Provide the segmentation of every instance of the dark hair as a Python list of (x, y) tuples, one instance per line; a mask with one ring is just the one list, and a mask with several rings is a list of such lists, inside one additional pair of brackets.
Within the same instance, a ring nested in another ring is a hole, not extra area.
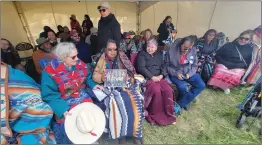
[(197, 39), (196, 36), (197, 35), (189, 35), (191, 36), (187, 36), (183, 38), (182, 39), (178, 44), (178, 47), (180, 47), (187, 41), (189, 41), (191, 43), (195, 43)]
[(51, 29), (47, 31), (47, 35), (49, 32), (53, 32), (55, 36), (57, 34), (54, 32), (55, 31)]
[(13, 53), (11, 54), (17, 55), (18, 53), (14, 46), (13, 45), (10, 41), (4, 38), (1, 38), (1, 40), (7, 41), (9, 44), (9, 48), (8, 49)]
[[(208, 35), (211, 33), (215, 33), (215, 37), (217, 35), (217, 31), (214, 29), (209, 29), (204, 35), (203, 37), (205, 41), (206, 40)], [(214, 39), (215, 39), (215, 38), (214, 37)]]
[(165, 21), (171, 18), (172, 20), (172, 17), (170, 16), (166, 16), (164, 20), (163, 19), (163, 23), (167, 22)]
[(145, 39), (146, 33), (147, 31), (151, 33), (151, 35), (149, 39), (148, 40), (152, 39), (153, 38), (153, 34), (151, 30), (150, 29), (146, 29), (145, 31), (144, 29), (143, 35), (143, 39)]
[(43, 27), (44, 31), (49, 31), (51, 28), (49, 26), (45, 26)]
[(90, 19), (89, 15), (85, 14), (84, 17), (88, 19), (86, 20), (90, 20)]

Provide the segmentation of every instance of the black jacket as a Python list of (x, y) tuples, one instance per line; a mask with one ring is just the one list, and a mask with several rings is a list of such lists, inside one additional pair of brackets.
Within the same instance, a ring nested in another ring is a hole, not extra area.
[(142, 75), (147, 79), (151, 79), (154, 76), (163, 75), (165, 78), (167, 75), (166, 66), (163, 59), (163, 54), (162, 56), (161, 52), (155, 52), (152, 56), (145, 51), (147, 50), (143, 50), (141, 51), (140, 51), (137, 57), (136, 64), (138, 73)]
[[(227, 43), (220, 48), (217, 52), (215, 57), (218, 64), (222, 64), (226, 66), (228, 69), (232, 69), (241, 68), (245, 69), (249, 67), (252, 57), (253, 47), (249, 44), (243, 45), (239, 45), (238, 42), (234, 41), (235, 42), (231, 42)], [(246, 63), (246, 65), (243, 60), (241, 60), (238, 52), (236, 48), (236, 46), (243, 57)]]
[[(169, 35), (168, 29), (167, 31), (168, 26), (163, 22), (164, 23), (161, 23), (157, 31), (159, 34), (159, 44), (161, 45), (162, 44), (163, 46), (163, 42), (162, 41), (167, 39)], [(171, 30), (174, 30), (174, 25), (171, 23), (169, 27), (171, 27)]]
[(21, 60), (19, 54), (16, 52), (12, 52), (9, 50), (6, 52), (5, 52), (1, 50), (1, 60), (5, 63), (13, 67), (13, 68), (17, 67), (15, 66), (21, 63)]
[(108, 39), (112, 39), (116, 41), (117, 47), (119, 47), (121, 39), (121, 34), (120, 25), (113, 14), (111, 14), (106, 17), (101, 17), (101, 18), (98, 23), (98, 46), (97, 51), (101, 51), (102, 49), (106, 47), (106, 42), (107, 44)]

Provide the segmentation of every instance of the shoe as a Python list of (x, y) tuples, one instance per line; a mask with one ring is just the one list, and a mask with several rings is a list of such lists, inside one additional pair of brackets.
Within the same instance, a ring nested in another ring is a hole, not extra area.
[(141, 142), (143, 141), (135, 138), (134, 138), (133, 139), (133, 144), (144, 144)]
[(126, 138), (124, 137), (120, 139), (118, 139), (118, 143), (121, 144), (127, 144)]
[(228, 88), (226, 89), (224, 89), (224, 93), (227, 95), (230, 94), (230, 89)]
[(182, 107), (184, 110), (188, 111), (189, 109), (189, 105)]

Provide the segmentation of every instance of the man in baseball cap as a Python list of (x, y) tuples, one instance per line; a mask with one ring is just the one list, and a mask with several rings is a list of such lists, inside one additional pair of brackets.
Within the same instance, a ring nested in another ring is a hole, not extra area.
[(104, 48), (106, 47), (106, 44), (109, 39), (111, 39), (115, 40), (118, 47), (119, 47), (121, 38), (121, 32), (120, 25), (115, 17), (115, 15), (111, 13), (111, 7), (108, 2), (102, 2), (97, 8), (101, 15), (101, 18), (98, 23), (98, 38), (97, 36), (98, 41), (98, 45), (95, 51), (98, 52), (99, 52)]

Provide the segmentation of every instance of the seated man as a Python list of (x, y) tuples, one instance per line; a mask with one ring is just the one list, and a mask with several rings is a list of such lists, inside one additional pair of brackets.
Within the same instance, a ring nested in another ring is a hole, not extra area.
[(1, 63), (1, 144), (55, 144), (56, 142), (49, 129), (50, 122), (53, 116), (53, 112), (51, 108), (45, 103), (42, 100), (41, 94), (39, 86), (33, 79), (28, 76), (22, 71), (11, 68), (11, 66)]
[[(197, 68), (198, 68), (197, 64), (198, 62), (196, 52), (196, 48), (191, 46), (193, 46), (195, 41), (193, 36), (189, 36), (184, 38), (176, 45), (173, 45), (168, 52), (166, 59), (167, 66), (167, 70), (169, 75), (170, 80), (177, 86), (178, 93), (178, 97), (177, 102), (180, 106), (186, 110), (187, 110), (187, 106), (195, 99), (195, 97), (199, 95), (201, 91), (203, 91), (205, 87), (205, 84), (199, 75), (200, 74), (196, 74)], [(185, 83), (190, 83), (191, 87), (189, 91), (187, 91), (187, 84)]]
[(90, 45), (86, 43), (81, 41), (81, 39), (79, 33), (76, 31), (71, 31), (70, 36), (71, 34), (71, 38), (77, 49), (78, 53), (77, 57), (82, 61), (86, 63), (90, 63), (92, 62), (91, 55), (92, 57), (92, 52), (89, 46)]
[(51, 53), (52, 47), (49, 41), (48, 40), (48, 39), (42, 37), (42, 38), (37, 39), (36, 41), (39, 46), (39, 50), (35, 51), (32, 56), (33, 57), (33, 61), (37, 72), (41, 75), (42, 71), (40, 64), (40, 60), (42, 59), (46, 59), (50, 60), (56, 57)]

